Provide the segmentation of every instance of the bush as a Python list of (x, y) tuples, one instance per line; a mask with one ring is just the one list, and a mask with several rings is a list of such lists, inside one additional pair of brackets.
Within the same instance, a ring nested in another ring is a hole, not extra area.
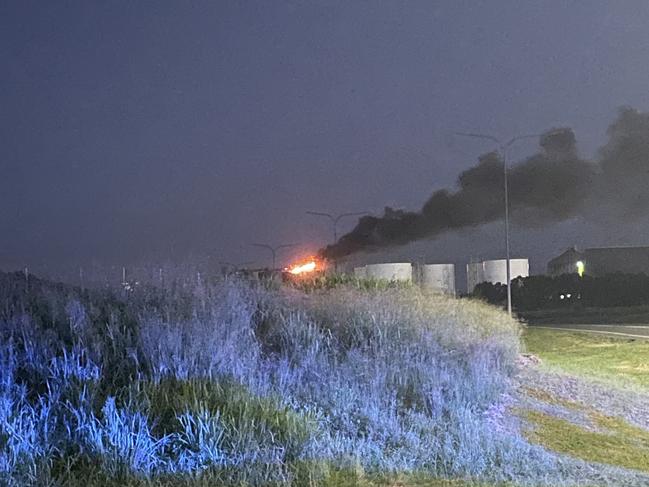
[(207, 477), (217, 484), (284, 485), (294, 480), (323, 481), (338, 471), (390, 475), (400, 472), (422, 472), (435, 477), (455, 476), (558, 484), (569, 465), (496, 423), (492, 412), (502, 407), (519, 348), (519, 325), (496, 309), (475, 301), (450, 299), (411, 288), (337, 284), (331, 289), (321, 288), (307, 294), (287, 287), (274, 290), (228, 281), (162, 290), (137, 289), (130, 294), (60, 295), (54, 300), (61, 327), (52, 334), (51, 318), (31, 319), (29, 313), (10, 314), (0, 325), (0, 474), (5, 482), (23, 485), (71, 481), (85, 476), (108, 482), (180, 482)]
[[(552, 308), (589, 307), (611, 307), (645, 305), (649, 303), (649, 276), (642, 274), (628, 274), (616, 273), (597, 277), (586, 276), (580, 277), (575, 274), (567, 274), (555, 277), (547, 276), (533, 276), (522, 278), (517, 278), (512, 281), (512, 304), (519, 311), (529, 311)], [(472, 295), (489, 303), (502, 306), (506, 306), (506, 286), (499, 283), (494, 284), (486, 282), (477, 285)]]

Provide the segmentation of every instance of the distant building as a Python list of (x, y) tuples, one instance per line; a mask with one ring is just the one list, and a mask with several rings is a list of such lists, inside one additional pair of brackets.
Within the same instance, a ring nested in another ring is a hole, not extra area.
[(595, 248), (580, 250), (574, 246), (550, 261), (547, 266), (547, 273), (552, 276), (557, 276), (562, 274), (579, 273), (580, 271), (584, 274), (595, 277), (617, 272), (634, 274), (643, 273), (649, 275), (649, 247), (617, 247)]

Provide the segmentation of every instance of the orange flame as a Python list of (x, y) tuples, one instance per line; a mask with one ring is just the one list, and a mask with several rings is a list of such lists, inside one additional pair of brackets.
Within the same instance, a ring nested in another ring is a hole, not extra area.
[(293, 275), (302, 275), (311, 273), (315, 271), (322, 270), (323, 265), (319, 261), (314, 258), (311, 258), (303, 262), (294, 264), (284, 269), (289, 273)]

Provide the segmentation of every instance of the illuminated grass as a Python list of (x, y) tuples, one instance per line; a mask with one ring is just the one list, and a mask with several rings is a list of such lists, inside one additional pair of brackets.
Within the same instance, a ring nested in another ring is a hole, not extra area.
[(589, 418), (597, 429), (592, 431), (567, 421), (539, 411), (526, 411), (521, 415), (533, 426), (527, 433), (529, 439), (552, 450), (570, 455), (584, 460), (649, 472), (649, 432), (631, 425), (621, 419), (605, 416), (595, 413), (590, 413)]
[(545, 365), (565, 371), (603, 380), (615, 385), (630, 385), (643, 388), (649, 388), (649, 340), (634, 340), (608, 337), (584, 333), (528, 328), (524, 334), (524, 341), (528, 351), (540, 357)]
[(566, 459), (526, 440), (507, 420), (510, 396), (520, 345), (520, 325), (500, 310), (476, 301), (451, 299), (410, 288), (365, 289), (352, 286), (303, 293), (283, 288), (272, 290), (242, 282), (225, 281), (166, 294), (158, 292), (84, 302), (62, 296), (42, 320), (29, 322), (18, 316), (6, 324), (0, 341), (0, 445), (0, 485), (157, 486), (356, 486), (451, 487), (521, 485), (569, 485), (595, 479), (599, 485), (647, 485), (636, 474), (598, 465), (585, 472), (581, 461)]
[(528, 396), (534, 398), (542, 402), (549, 404), (561, 406), (567, 409), (576, 410), (584, 410), (583, 406), (577, 403), (563, 399), (551, 394), (544, 390), (536, 388), (527, 387), (522, 390)]
[[(453, 480), (437, 479), (421, 474), (382, 476), (370, 476), (352, 469), (334, 469), (324, 465), (326, 472), (324, 476), (317, 479), (299, 478), (291, 484), (297, 487), (437, 487), (509, 487), (515, 484), (499, 484), (476, 482), (465, 480)], [(154, 479), (146, 479), (134, 477), (123, 478), (118, 482), (103, 475), (101, 471), (95, 471), (89, 470), (81, 476), (69, 478), (65, 484), (66, 487), (86, 487), (101, 486), (110, 487), (119, 485), (119, 487), (216, 487), (247, 487), (247, 484), (234, 484), (226, 482), (217, 474), (205, 474), (193, 477), (181, 476), (170, 476)], [(268, 484), (268, 487), (278, 487), (284, 484)]]

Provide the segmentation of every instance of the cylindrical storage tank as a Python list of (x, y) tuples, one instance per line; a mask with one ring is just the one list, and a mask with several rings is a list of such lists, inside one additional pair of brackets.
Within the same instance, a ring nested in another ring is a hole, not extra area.
[[(507, 285), (506, 259), (497, 259), (483, 262), (483, 271), (482, 282), (500, 283)], [(510, 274), (512, 280), (518, 277), (529, 277), (529, 263), (528, 259), (510, 259)]]
[(467, 293), (473, 293), (476, 285), (484, 281), (483, 276), (483, 262), (474, 262), (467, 264)]
[[(496, 260), (490, 260), (478, 263), (471, 263), (467, 265), (467, 292), (472, 293), (476, 285), (483, 282), (489, 282), (493, 284), (500, 283), (506, 286), (507, 282), (506, 259), (498, 259)], [(510, 272), (512, 280), (518, 277), (529, 277), (529, 263), (528, 259), (510, 259)]]
[(366, 267), (362, 266), (360, 267), (354, 267), (353, 272), (355, 278), (362, 279), (367, 278)]
[(411, 263), (384, 263), (382, 264), (372, 264), (365, 266), (366, 273), (366, 277), (370, 279), (376, 279), (394, 281), (403, 281), (412, 282), (412, 267)]
[(455, 269), (453, 264), (425, 264), (420, 267), (420, 284), (422, 288), (436, 291), (441, 293), (453, 295), (455, 294)]
[(510, 271), (512, 280), (518, 277), (529, 277), (529, 259), (510, 259)]

